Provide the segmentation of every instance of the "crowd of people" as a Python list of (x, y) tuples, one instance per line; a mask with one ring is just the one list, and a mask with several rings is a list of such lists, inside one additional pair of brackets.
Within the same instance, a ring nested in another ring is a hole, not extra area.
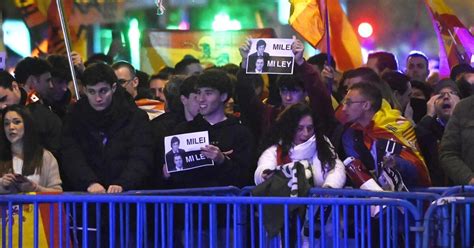
[[(386, 51), (371, 53), (365, 66), (342, 72), (335, 71), (337, 60), (328, 65), (326, 53), (304, 59), (304, 44), (296, 38), (292, 44), (295, 66), (293, 75), (263, 75), (245, 72), (251, 44), (250, 38), (239, 49), (242, 59), (241, 65), (204, 68), (196, 58), (185, 56), (174, 68), (166, 67), (151, 76), (134, 68), (129, 62), (95, 58), (84, 63), (76, 52), (72, 56), (79, 83), (79, 95), (73, 90), (67, 56), (51, 55), (45, 58), (26, 57), (17, 64), (13, 75), (6, 71), (0, 71), (0, 106), (3, 111), (0, 144), (0, 193), (82, 191), (93, 193), (119, 193), (127, 190), (256, 185), (278, 183), (277, 176), (285, 178), (294, 184), (299, 180), (308, 180), (311, 187), (343, 188), (350, 187), (374, 190), (403, 191), (415, 187), (444, 186), (474, 184), (474, 117), (470, 111), (473, 101), (474, 69), (466, 63), (453, 67), (449, 78), (435, 78), (428, 68), (428, 58), (421, 52), (411, 53), (406, 59), (406, 70), (401, 71), (394, 55)], [(213, 165), (189, 170), (183, 169), (184, 157), (180, 154), (166, 154), (164, 138), (168, 136), (207, 130), (210, 144), (201, 147), (201, 156), (213, 161)], [(289, 196), (300, 190), (289, 182)], [(177, 164), (167, 169), (167, 156)]]

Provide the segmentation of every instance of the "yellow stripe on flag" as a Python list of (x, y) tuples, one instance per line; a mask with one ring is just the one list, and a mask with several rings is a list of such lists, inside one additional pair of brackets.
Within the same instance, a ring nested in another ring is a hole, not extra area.
[[(327, 4), (329, 15), (329, 21), (331, 54), (335, 59), (339, 70), (344, 71), (362, 66), (362, 56), (361, 47), (357, 36), (352, 26), (337, 0), (327, 0)], [(322, 17), (325, 13), (325, 7), (317, 0), (290, 0), (291, 6), (289, 23), (295, 31), (299, 34), (309, 43), (323, 52), (327, 52), (325, 28), (325, 23)]]
[(316, 46), (321, 40), (324, 34), (325, 30), (324, 26), (324, 22), (322, 18), (322, 12), (318, 0), (290, 0), (291, 6), (290, 14), (289, 23), (297, 33), (298, 33), (308, 42), (313, 46)]

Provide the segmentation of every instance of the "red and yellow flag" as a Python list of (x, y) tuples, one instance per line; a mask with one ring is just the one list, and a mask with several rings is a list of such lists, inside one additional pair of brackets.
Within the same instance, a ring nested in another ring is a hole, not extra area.
[[(34, 204), (24, 204), (20, 205), (14, 204), (10, 209), (7, 203), (0, 205), (0, 224), (5, 224), (5, 226), (0, 226), (0, 244), (4, 245), (1, 247), (20, 247), (20, 243), (24, 247), (34, 247), (35, 241), (35, 214), (37, 219), (37, 241), (39, 247), (72, 247), (71, 240), (66, 239), (66, 234), (69, 230), (66, 219), (67, 219), (63, 204), (44, 203), (38, 204), (36, 210)], [(32, 195), (55, 195), (59, 193), (38, 193), (32, 192), (25, 194)], [(12, 224), (12, 241), (10, 245), (9, 241), (9, 225)], [(59, 237), (61, 231), (62, 233), (62, 242)], [(61, 223), (59, 221), (59, 214), (61, 213)], [(59, 212), (59, 207), (64, 209)], [(20, 225), (22, 229), (20, 231)]]
[(439, 45), (439, 58), (440, 56), (439, 72), (442, 77), (449, 76), (452, 67), (458, 64), (465, 63), (469, 64), (474, 53), (474, 37), (462, 23), (449, 6), (447, 6), (444, 0), (425, 0), (428, 11), (431, 15), (434, 28), (437, 34)]
[(329, 15), (329, 21), (331, 53), (335, 59), (339, 70), (344, 71), (355, 68), (360, 67), (363, 63), (360, 43), (346, 15), (343, 11), (338, 0), (290, 0), (291, 6), (289, 23), (297, 33), (298, 33), (309, 43), (314, 47), (324, 52), (327, 52), (325, 39), (326, 35), (325, 28), (324, 15), (326, 10), (326, 6), (325, 2), (327, 1), (327, 7)]
[(323, 13), (319, 0), (290, 0), (291, 5), (289, 23), (297, 33), (301, 35), (308, 43), (315, 47), (319, 44), (322, 39), (325, 32), (325, 25), (323, 19)]
[(376, 112), (372, 119), (371, 125), (364, 128), (356, 124), (353, 125), (354, 128), (363, 130), (364, 134), (364, 141), (366, 144), (370, 144), (374, 141), (380, 139), (390, 140), (391, 139), (404, 146), (399, 156), (413, 164), (415, 166), (419, 176), (419, 185), (427, 187), (431, 186), (431, 182), (428, 170), (423, 158), (418, 148), (414, 127), (411, 122), (401, 115), (400, 111), (391, 108), (390, 104), (387, 101), (383, 100), (380, 110)]

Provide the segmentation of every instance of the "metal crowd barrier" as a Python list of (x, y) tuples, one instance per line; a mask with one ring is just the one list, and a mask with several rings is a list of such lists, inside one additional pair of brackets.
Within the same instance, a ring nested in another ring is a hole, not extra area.
[[(423, 247), (473, 247), (474, 245), (472, 227), (473, 229), (473, 223), (472, 219), (474, 216), (473, 206), (474, 202), (474, 197), (450, 196), (446, 197), (443, 197), (432, 203), (425, 213), (424, 224)], [(438, 237), (434, 239), (430, 237)]]
[[(328, 189), (314, 188), (310, 190), (309, 197), (298, 198), (282, 197), (249, 197), (252, 187), (242, 188), (226, 187), (168, 190), (132, 191), (114, 195), (98, 195), (65, 193), (58, 195), (0, 195), (0, 247), (296, 247), (422, 247), (440, 246), (445, 247), (473, 247), (472, 211), (473, 198), (457, 196), (473, 194), (474, 186), (460, 186), (450, 188), (411, 192), (378, 192), (350, 189)], [(283, 225), (271, 238), (267, 229), (277, 217)], [(297, 218), (294, 210), (298, 205), (307, 211), (303, 218)], [(433, 191), (451, 197), (443, 197)]]
[[(43, 247), (44, 241), (51, 247), (230, 247), (280, 247), (280, 241), (285, 248), (295, 244), (301, 248), (305, 241), (308, 247), (327, 247), (330, 243), (335, 247), (343, 246), (348, 247), (420, 247), (421, 241), (420, 222), (411, 227), (407, 221), (397, 217), (409, 215), (419, 221), (421, 217), (413, 205), (407, 201), (394, 199), (298, 198), (276, 197), (252, 197), (186, 196), (112, 195), (65, 195), (0, 195), (0, 203), (2, 207), (2, 217), (2, 247)], [(290, 217), (294, 214), (289, 211), (295, 205), (305, 206), (309, 213), (315, 213), (318, 208), (332, 211), (320, 211), (321, 220), (331, 219), (330, 223), (309, 221), (308, 230), (310, 234), (316, 233), (317, 229), (322, 230), (331, 230), (329, 236), (323, 231), (318, 235), (308, 235), (306, 242), (301, 234), (304, 220), (297, 221), (295, 227)], [(281, 206), (283, 210), (284, 224), (281, 231), (281, 241), (267, 239), (263, 217), (268, 206)], [(22, 216), (26, 206), (31, 204), (30, 210), (34, 213), (33, 230), (31, 236), (32, 246), (25, 245), (28, 238), (23, 238), (25, 226), (10, 221), (14, 215)], [(371, 206), (378, 206), (382, 209), (376, 218), (370, 217)], [(40, 206), (49, 206), (48, 222), (41, 214)], [(90, 225), (96, 227), (96, 235), (90, 235), (88, 229)], [(251, 214), (246, 218), (242, 217), (242, 211), (254, 212), (256, 215)], [(49, 232), (42, 232), (47, 222), (50, 226)], [(13, 236), (14, 229), (18, 229), (17, 241)], [(80, 220), (83, 229), (75, 228)], [(289, 231), (294, 231), (295, 240), (289, 239), (292, 235)], [(353, 218), (355, 222), (351, 226), (348, 220)], [(245, 233), (249, 233), (250, 239), (244, 239)], [(373, 230), (381, 230), (376, 236)], [(76, 210), (76, 218), (73, 217)]]
[(459, 186), (455, 186), (447, 188), (443, 192), (441, 195), (444, 196), (466, 195), (474, 195), (474, 186), (472, 185), (463, 185)]

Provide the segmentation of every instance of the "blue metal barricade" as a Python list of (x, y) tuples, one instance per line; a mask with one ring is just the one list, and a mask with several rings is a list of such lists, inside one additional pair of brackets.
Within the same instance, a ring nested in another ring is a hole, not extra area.
[[(53, 203), (64, 206), (64, 210), (67, 216), (78, 206), (82, 207), (78, 215), (82, 217), (82, 237), (78, 243), (59, 243), (59, 247), (80, 246), (84, 247), (233, 247), (280, 247), (280, 241), (285, 248), (294, 245), (312, 247), (328, 247), (331, 243), (333, 247), (412, 247), (419, 247), (421, 244), (420, 221), (411, 226), (404, 218), (396, 218), (402, 216), (408, 216), (418, 221), (421, 217), (413, 205), (407, 201), (394, 199), (320, 198), (256, 197), (177, 196), (93, 195), (66, 195), (50, 196), (5, 195), (0, 197), (0, 202), (10, 216), (14, 205), (34, 204), (34, 213), (39, 204), (49, 204)], [(268, 239), (263, 216), (270, 206), (281, 206), (283, 210), (283, 226), (280, 235), (281, 239)], [(331, 221), (309, 222), (308, 229), (309, 235), (301, 235), (303, 220), (293, 219), (294, 213), (289, 210), (298, 205), (304, 206), (309, 212), (314, 213), (318, 209), (330, 209), (331, 211), (320, 211), (321, 220), (326, 220), (328, 216)], [(91, 214), (99, 216), (96, 220), (98, 234), (92, 237), (86, 232)], [(241, 210), (256, 209), (257, 220), (253, 214), (248, 216), (249, 220), (242, 220)], [(346, 226), (350, 211), (358, 222), (352, 227)], [(369, 216), (372, 207), (379, 207), (381, 210), (375, 218)], [(2, 230), (12, 229), (12, 224), (2, 220)], [(75, 235), (61, 231), (56, 234), (61, 239), (67, 239), (66, 235)], [(4, 241), (2, 245), (11, 244), (12, 238), (10, 234)], [(248, 228), (238, 228), (242, 221), (248, 221)], [(38, 236), (39, 223), (35, 221), (35, 240)], [(148, 229), (150, 221), (156, 227), (151, 234)], [(248, 231), (251, 239), (245, 240), (241, 238)], [(62, 216), (51, 213), (50, 218), (63, 218)], [(177, 215), (182, 217), (182, 224), (176, 220)], [(414, 236), (414, 243), (410, 243), (410, 236)], [(322, 230), (319, 235), (314, 235), (318, 229)], [(2, 236), (7, 232), (2, 231)], [(67, 228), (66, 224), (61, 228)]]
[(134, 195), (175, 195), (173, 196), (179, 195), (202, 196), (236, 196), (240, 195), (242, 191), (240, 188), (233, 186), (227, 186), (223, 187), (218, 187), (196, 188), (170, 189), (164, 190), (138, 190), (128, 191), (121, 194)]
[(467, 195), (474, 196), (474, 186), (472, 185), (461, 185), (459, 186), (455, 186), (447, 188), (443, 191), (441, 195), (444, 197), (445, 196)]
[(423, 247), (473, 247), (474, 243), (472, 233), (474, 212), (473, 211), (474, 197), (448, 196), (450, 197), (443, 197), (432, 203), (425, 213), (424, 222)]
[[(410, 202), (417, 207), (418, 213), (423, 217), (424, 212), (432, 202), (440, 198), (441, 195), (433, 191), (429, 192), (428, 191), (424, 192), (421, 191), (417, 192), (399, 192), (377, 191), (371, 191), (358, 189), (348, 188), (339, 189), (319, 188), (312, 188), (309, 192), (309, 196), (316, 197), (333, 197), (356, 198), (382, 198), (399, 199), (406, 200)], [(253, 186), (249, 186), (242, 189), (241, 195), (251, 195), (251, 192), (254, 187)], [(441, 189), (435, 189), (436, 192), (443, 192), (447, 190), (447, 188), (443, 188)]]
[(448, 187), (417, 187), (413, 188), (409, 188), (409, 191), (412, 192), (420, 192), (429, 193), (433, 193), (441, 195), (442, 194), (447, 190), (450, 188)]

